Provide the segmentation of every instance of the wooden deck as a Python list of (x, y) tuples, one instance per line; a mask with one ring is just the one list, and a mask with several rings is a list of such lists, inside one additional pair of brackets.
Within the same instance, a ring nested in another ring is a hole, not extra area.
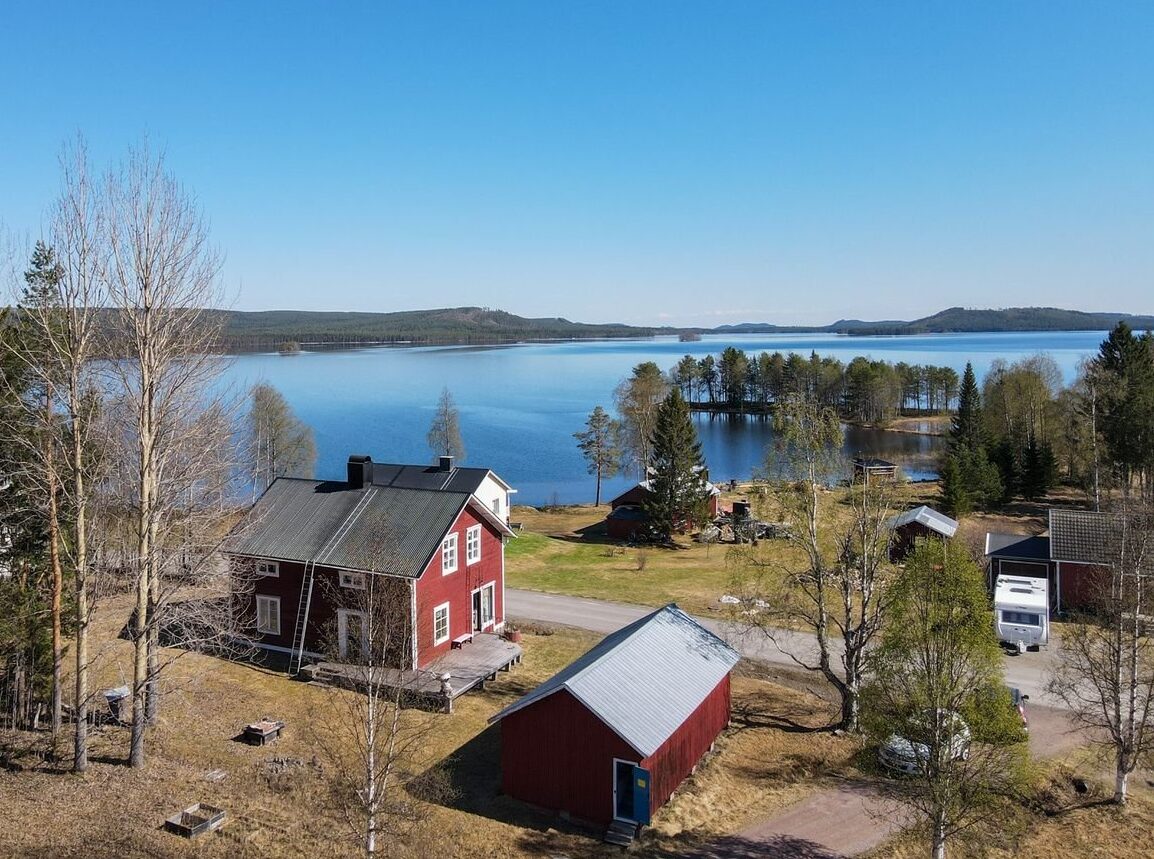
[[(495, 680), (498, 672), (511, 670), (522, 659), (522, 647), (494, 634), (478, 633), (471, 642), (451, 650), (427, 668), (420, 670), (376, 669), (383, 672), (383, 683), (392, 690), (400, 690), (408, 701), (419, 706), (431, 706), (451, 712), (452, 700), (475, 688), (483, 688), (485, 680)], [(314, 681), (355, 689), (365, 687), (367, 669), (363, 666), (329, 662), (322, 662), (308, 668)], [(442, 676), (448, 674), (447, 688)]]

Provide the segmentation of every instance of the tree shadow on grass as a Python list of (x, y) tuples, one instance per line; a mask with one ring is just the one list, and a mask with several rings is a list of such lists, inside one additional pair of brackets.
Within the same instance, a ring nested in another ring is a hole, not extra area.
[[(435, 801), (444, 806), (550, 836), (558, 833), (585, 836), (596, 834), (594, 830), (564, 820), (554, 813), (516, 800), (501, 793), (500, 725), (491, 725), (458, 748), (444, 760), (425, 771), (410, 787), (411, 793), (425, 797), (432, 795), (438, 797)], [(448, 788), (439, 791), (430, 789), (439, 786)]]
[(820, 725), (808, 724), (798, 720), (809, 714), (799, 710), (785, 708), (782, 713), (766, 712), (759, 707), (742, 704), (734, 704), (731, 713), (731, 727), (736, 730), (747, 730), (759, 728), (774, 728), (789, 733), (820, 733), (829, 731), (836, 727), (832, 722)]

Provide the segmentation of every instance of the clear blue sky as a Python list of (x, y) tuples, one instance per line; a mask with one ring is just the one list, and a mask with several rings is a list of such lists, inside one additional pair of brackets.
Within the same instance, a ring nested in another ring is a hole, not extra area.
[(60, 143), (80, 130), (99, 162), (118, 156), (144, 136), (166, 150), (171, 168), (199, 198), (226, 259), (223, 275), (240, 308), (389, 310), (480, 304), (525, 315), (636, 323), (825, 322), (842, 317), (911, 318), (949, 306), (1050, 305), (1154, 313), (1154, 3), (1028, 2), (683, 2), (61, 3), (7, 0), (0, 10), (0, 218), (9, 232), (35, 235), (57, 186)]

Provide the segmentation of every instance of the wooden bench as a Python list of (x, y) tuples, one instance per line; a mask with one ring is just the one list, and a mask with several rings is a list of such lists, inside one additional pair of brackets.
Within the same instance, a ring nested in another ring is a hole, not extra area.
[(456, 649), (463, 648), (464, 645), (473, 641), (473, 633), (466, 633), (453, 639), (451, 643), (451, 649)]

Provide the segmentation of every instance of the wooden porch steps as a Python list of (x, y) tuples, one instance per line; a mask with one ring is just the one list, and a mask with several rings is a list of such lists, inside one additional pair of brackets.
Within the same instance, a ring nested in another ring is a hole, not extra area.
[(611, 823), (606, 832), (603, 840), (608, 843), (629, 848), (637, 836), (639, 827), (635, 824), (616, 820)]

